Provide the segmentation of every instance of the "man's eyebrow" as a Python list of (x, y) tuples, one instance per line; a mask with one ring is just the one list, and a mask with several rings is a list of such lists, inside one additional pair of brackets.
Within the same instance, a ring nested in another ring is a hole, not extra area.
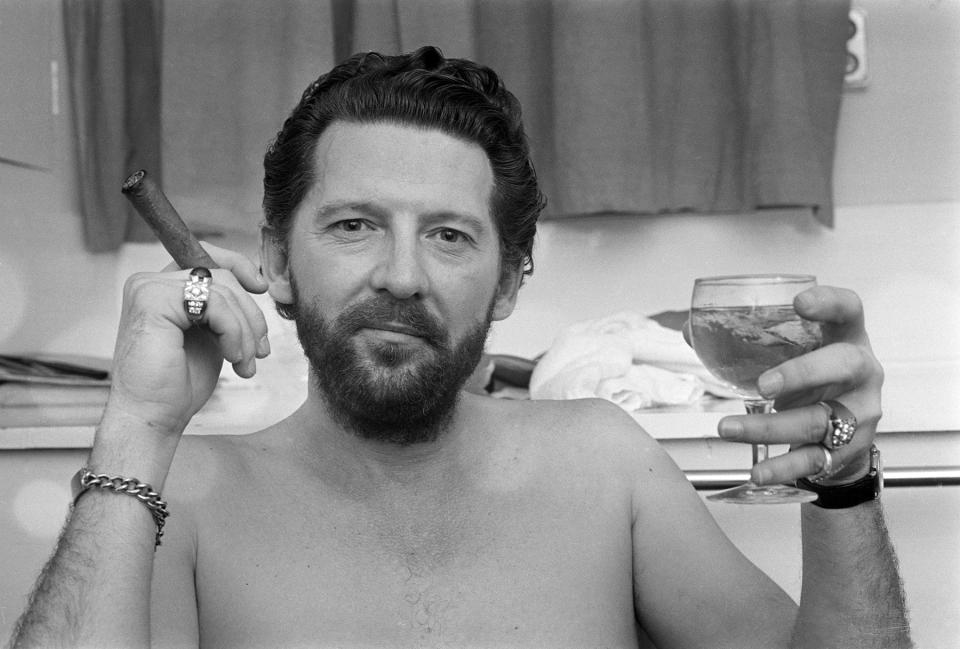
[(488, 222), (472, 213), (449, 210), (442, 210), (429, 213), (424, 216), (425, 220), (432, 223), (453, 222), (462, 227), (468, 228), (478, 233), (488, 230), (490, 226)]
[(378, 216), (383, 215), (384, 211), (372, 203), (364, 201), (338, 201), (320, 206), (314, 213), (314, 218), (318, 220), (332, 217), (341, 212), (355, 212), (363, 215), (372, 216)]

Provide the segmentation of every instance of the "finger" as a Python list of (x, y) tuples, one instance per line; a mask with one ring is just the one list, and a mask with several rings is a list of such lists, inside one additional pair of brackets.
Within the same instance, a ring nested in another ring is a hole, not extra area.
[(254, 375), (256, 370), (255, 360), (256, 342), (250, 325), (233, 292), (226, 287), (212, 288), (202, 323), (212, 333), (216, 336), (217, 345), (224, 359), (232, 364), (235, 372), (241, 377), (248, 378)]
[(266, 292), (268, 286), (257, 265), (245, 255), (236, 251), (203, 243), (204, 247), (221, 268), (230, 271), (236, 277), (240, 284), (246, 291), (259, 294)]
[(820, 406), (815, 404), (772, 414), (735, 415), (722, 418), (718, 425), (718, 433), (724, 439), (730, 441), (757, 444), (784, 444), (797, 445), (821, 442), (825, 436), (829, 422), (826, 410)]
[(222, 285), (230, 286), (232, 290), (231, 297), (232, 303), (239, 310), (250, 329), (250, 333), (254, 341), (256, 358), (263, 358), (270, 354), (270, 348), (268, 336), (268, 327), (266, 319), (261, 308), (245, 289), (241, 287), (235, 275), (231, 273), (223, 273), (217, 270), (215, 277), (222, 280)]
[(269, 354), (270, 350), (267, 334), (267, 323), (261, 310), (246, 292), (238, 291), (227, 294), (229, 304), (240, 321), (243, 333), (242, 348), (245, 361), (252, 361), (256, 358), (264, 358)]
[[(813, 444), (826, 446), (827, 436), (833, 432), (827, 408), (818, 403), (813, 405), (767, 415), (741, 415), (724, 417), (719, 423), (718, 430), (721, 437), (727, 441), (756, 444), (802, 446)], [(860, 453), (872, 443), (879, 418), (864, 414), (862, 419), (858, 419), (853, 437), (847, 445), (833, 449), (834, 457), (842, 462), (850, 455)], [(858, 413), (867, 413), (866, 409), (854, 395), (844, 395), (845, 405), (852, 404)]]
[(821, 322), (821, 326), (825, 345), (838, 341), (863, 342), (867, 340), (864, 324), (864, 315), (862, 302), (857, 294), (847, 289), (825, 286), (816, 286), (797, 295), (794, 301), (794, 306), (798, 314), (807, 319)]
[[(267, 283), (260, 272), (258, 267), (246, 256), (239, 252), (216, 246), (205, 242), (201, 242), (202, 246), (214, 260), (218, 268), (229, 270), (236, 278), (245, 291), (258, 294), (266, 293), (268, 287)], [(165, 267), (163, 273), (181, 269), (176, 262), (172, 262)]]
[[(253, 328), (241, 303), (241, 299), (250, 299), (231, 272), (216, 268), (208, 284), (206, 296), (184, 294), (184, 311), (190, 324), (197, 324), (205, 327), (216, 336), (217, 345), (223, 358), (231, 362), (237, 374), (243, 377), (251, 377), (255, 372), (255, 359), (259, 349), (257, 342), (262, 334), (254, 334)], [(202, 302), (199, 315), (187, 313), (188, 298), (192, 299), (191, 308), (196, 306), (197, 301)], [(188, 280), (185, 288), (193, 288), (193, 283)], [(187, 276), (192, 280), (194, 271)]]
[[(805, 445), (782, 455), (770, 458), (754, 466), (751, 472), (751, 481), (758, 485), (762, 485), (793, 481), (799, 478), (811, 476), (820, 472), (826, 465), (826, 456), (822, 447), (818, 445)], [(833, 454), (832, 469), (836, 471), (840, 470), (841, 466), (838, 454)]]
[(794, 404), (791, 398), (820, 390), (818, 399), (827, 398), (861, 387), (879, 387), (883, 380), (883, 371), (879, 363), (868, 347), (847, 343), (835, 343), (785, 362), (763, 373), (758, 380), (758, 389), (763, 397), (777, 400), (777, 408), (782, 410)]
[[(797, 479), (816, 475), (827, 467), (827, 450), (820, 444), (810, 444), (798, 447), (785, 454), (768, 459), (755, 465), (751, 472), (751, 480), (759, 485), (791, 482)], [(851, 446), (830, 450), (831, 457), (829, 478), (838, 483), (850, 482), (862, 476), (869, 465), (869, 455), (864, 448)]]
[(258, 304), (245, 293), (237, 296), (240, 308), (243, 312), (246, 320), (250, 325), (255, 344), (255, 350), (256, 358), (265, 358), (270, 354), (271, 350), (268, 334), (268, 327), (266, 319), (262, 310)]

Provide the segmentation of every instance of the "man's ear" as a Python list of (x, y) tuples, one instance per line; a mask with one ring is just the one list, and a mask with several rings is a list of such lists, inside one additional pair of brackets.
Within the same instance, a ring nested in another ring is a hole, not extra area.
[(292, 304), (296, 301), (290, 279), (288, 250), (285, 239), (270, 226), (265, 225), (260, 228), (260, 256), (262, 272), (264, 277), (268, 284), (268, 293), (276, 302), (284, 304)]
[(492, 316), (494, 321), (504, 320), (510, 315), (515, 307), (519, 291), (523, 277), (522, 269), (518, 266), (512, 266), (502, 270), (493, 307)]

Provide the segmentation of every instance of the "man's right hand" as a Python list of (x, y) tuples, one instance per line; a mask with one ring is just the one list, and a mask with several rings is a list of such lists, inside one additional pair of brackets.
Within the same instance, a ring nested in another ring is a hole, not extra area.
[[(111, 391), (86, 467), (95, 473), (138, 481), (160, 493), (187, 423), (213, 393), (224, 359), (230, 360), (239, 376), (248, 377), (255, 373), (255, 360), (269, 354), (265, 317), (249, 293), (263, 293), (268, 288), (252, 263), (239, 253), (206, 246), (218, 267), (214, 270), (206, 312), (199, 325), (192, 324), (184, 309), (184, 286), (191, 271), (171, 267), (162, 272), (137, 274), (126, 283), (113, 367)], [(18, 647), (76, 646), (150, 647), (150, 595), (153, 563), (159, 529), (151, 511), (135, 498), (111, 493), (106, 489), (91, 489), (74, 504), (54, 556), (46, 566), (11, 644)]]
[(123, 304), (113, 364), (111, 393), (105, 416), (132, 418), (161, 433), (178, 437), (192, 417), (210, 397), (217, 383), (223, 360), (231, 362), (238, 376), (249, 378), (256, 372), (256, 359), (265, 357), (269, 352), (266, 321), (261, 310), (249, 293), (264, 293), (268, 287), (251, 260), (238, 253), (205, 244), (206, 249), (220, 267), (211, 271), (213, 275), (207, 307), (201, 321), (195, 326), (187, 317), (183, 303), (183, 289), (191, 270), (180, 270), (173, 264), (160, 273), (142, 273), (132, 276), (124, 286)]

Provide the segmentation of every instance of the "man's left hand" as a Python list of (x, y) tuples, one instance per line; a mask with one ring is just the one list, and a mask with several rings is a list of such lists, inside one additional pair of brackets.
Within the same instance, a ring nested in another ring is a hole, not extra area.
[(829, 429), (828, 409), (818, 403), (824, 400), (837, 400), (855, 415), (857, 422), (855, 434), (848, 444), (832, 450), (832, 473), (821, 482), (828, 485), (854, 482), (869, 470), (869, 449), (873, 441), (881, 414), (881, 388), (884, 376), (882, 368), (873, 353), (865, 330), (862, 304), (858, 296), (849, 290), (819, 286), (798, 294), (793, 305), (801, 317), (821, 322), (824, 343), (821, 348), (783, 363), (765, 372), (758, 381), (761, 396), (775, 400), (775, 413), (767, 415), (741, 415), (725, 417), (718, 425), (720, 436), (727, 440), (759, 444), (790, 444), (790, 452), (758, 463), (752, 470), (751, 480), (758, 484), (782, 483), (817, 474), (824, 468), (826, 458), (822, 445)]

